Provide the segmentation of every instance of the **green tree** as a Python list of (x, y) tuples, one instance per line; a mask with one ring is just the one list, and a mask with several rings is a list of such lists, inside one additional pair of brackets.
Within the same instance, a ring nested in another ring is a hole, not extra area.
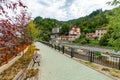
[(50, 40), (50, 35), (52, 31), (52, 28), (57, 27), (61, 22), (58, 21), (54, 19), (47, 18), (43, 18), (38, 16), (38, 18), (37, 16), (34, 20), (35, 25), (36, 23), (36, 28), (40, 30), (41, 31), (40, 36), (41, 40), (48, 41)]
[(116, 5), (120, 4), (120, 0), (112, 0), (114, 1), (107, 2), (107, 4), (112, 5)]
[(50, 38), (50, 34), (43, 34), (42, 40), (45, 41), (49, 42)]
[(100, 39), (99, 44), (101, 46), (107, 46), (109, 41), (110, 36), (107, 32), (105, 35), (104, 33), (104, 36)]
[(84, 39), (81, 39), (81, 44), (89, 44), (90, 43), (90, 39), (85, 37)]
[(61, 28), (60, 30), (60, 34), (63, 35), (68, 35), (69, 33), (70, 28), (68, 24), (66, 23), (64, 23)]
[(112, 31), (111, 36), (109, 40), (109, 44), (113, 46), (116, 51), (119, 51), (120, 49), (120, 26), (116, 26), (116, 28), (114, 25), (113, 32)]
[(40, 29), (39, 31), (36, 27), (36, 25), (37, 24), (33, 23), (33, 21), (30, 21), (30, 22), (27, 27), (27, 34), (30, 38), (31, 37), (32, 40), (36, 40), (41, 38), (39, 36), (40, 34)]
[(110, 20), (108, 26), (110, 26), (109, 31), (108, 29), (108, 33), (110, 36), (108, 44), (111, 46), (113, 46), (116, 51), (120, 50), (120, 42), (119, 44), (120, 36), (120, 13), (119, 15), (120, 11), (120, 7), (116, 8), (111, 11), (109, 11), (113, 13), (113, 15), (108, 15), (107, 13), (107, 15)]

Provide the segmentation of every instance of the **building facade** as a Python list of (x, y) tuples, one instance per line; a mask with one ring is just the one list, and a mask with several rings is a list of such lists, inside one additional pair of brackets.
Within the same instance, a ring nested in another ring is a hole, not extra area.
[(95, 39), (96, 38), (95, 33), (86, 33), (86, 37), (90, 38), (91, 39)]
[(50, 43), (53, 44), (53, 43), (58, 44), (58, 43), (60, 39), (60, 31), (61, 27), (56, 27), (52, 29), (52, 32), (50, 38), (51, 36), (51, 40)]
[(57, 27), (52, 29), (51, 39), (58, 38), (60, 34), (60, 27)]
[(102, 36), (106, 33), (107, 29), (106, 31), (106, 27), (101, 27), (103, 28), (100, 28), (95, 31), (95, 35), (98, 39), (99, 40), (100, 40)]
[(52, 29), (51, 39), (51, 43), (53, 43), (61, 41), (71, 41), (72, 42), (79, 38), (81, 35), (81, 31), (79, 27), (78, 29), (75, 25), (69, 32), (69, 35), (61, 35), (60, 37), (60, 31), (61, 27), (57, 27)]
[(81, 31), (79, 27), (78, 29), (75, 25), (69, 32), (69, 41), (75, 41), (77, 39), (81, 36)]

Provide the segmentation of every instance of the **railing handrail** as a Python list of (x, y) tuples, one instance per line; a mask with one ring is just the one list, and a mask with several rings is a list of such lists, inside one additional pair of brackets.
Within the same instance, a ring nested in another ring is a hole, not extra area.
[[(61, 50), (63, 54), (65, 53), (71, 56), (71, 58), (74, 57), (89, 61), (95, 63), (102, 65), (104, 65), (108, 67), (115, 68), (119, 69), (120, 71), (120, 57), (116, 57), (112, 56), (109, 54), (110, 55), (106, 54), (106, 55), (101, 52), (97, 51), (93, 51), (88, 49), (85, 49), (85, 51), (84, 50), (83, 48), (83, 52), (85, 52), (84, 56), (83, 56), (82, 52), (81, 54), (76, 54), (75, 49), (79, 49), (81, 48), (66, 45), (59, 46), (62, 44), (58, 45), (60, 44), (54, 44), (54, 45), (47, 42), (41, 42), (44, 44), (49, 46), (53, 48), (56, 48), (54, 49), (60, 51)], [(87, 50), (89, 51), (86, 52), (86, 50)], [(65, 48), (68, 47), (70, 48)], [(115, 58), (117, 59), (112, 59)]]

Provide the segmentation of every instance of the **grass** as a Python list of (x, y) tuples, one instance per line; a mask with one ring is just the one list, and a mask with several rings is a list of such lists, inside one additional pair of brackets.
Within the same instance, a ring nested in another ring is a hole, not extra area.
[(120, 71), (115, 69), (111, 69), (113, 70), (109, 70), (111, 71), (109, 72), (112, 76), (120, 78)]
[(99, 67), (94, 64), (89, 62), (87, 63), (86, 64), (93, 68), (97, 68)]
[(0, 80), (13, 80), (13, 78), (17, 75), (15, 74), (19, 74), (17, 73), (22, 70), (27, 68), (31, 60), (33, 55), (34, 55), (35, 46), (31, 45), (32, 46), (29, 46), (28, 50), (27, 50), (25, 54), (24, 52), (24, 55), (20, 58), (10, 67), (6, 70), (0, 74)]
[[(90, 40), (90, 43), (86, 43), (86, 44), (84, 44), (84, 45), (90, 45), (90, 46), (99, 45), (99, 41), (98, 40)], [(76, 42), (74, 42), (75, 44), (81, 45), (81, 41), (82, 41), (82, 39), (78, 40)], [(82, 45), (83, 45), (83, 44)]]
[(97, 40), (91, 40), (91, 41), (88, 45), (92, 46), (99, 45), (99, 41)]
[(86, 65), (90, 67), (103, 73), (107, 75), (112, 76), (118, 80), (120, 79), (120, 70), (119, 70), (112, 68), (106, 67), (98, 64), (87, 62), (89, 61), (85, 61), (80, 59), (79, 61)]
[(81, 60), (79, 61), (86, 65), (90, 67), (98, 69), (97, 68), (99, 67), (95, 64), (87, 61)]
[(104, 48), (112, 50), (114, 49), (114, 47), (106, 46), (100, 46), (99, 44), (99, 40), (90, 40), (90, 43), (82, 44), (81, 45), (81, 40), (77, 40), (77, 41), (72, 44), (75, 44), (85, 46), (89, 46), (93, 47)]

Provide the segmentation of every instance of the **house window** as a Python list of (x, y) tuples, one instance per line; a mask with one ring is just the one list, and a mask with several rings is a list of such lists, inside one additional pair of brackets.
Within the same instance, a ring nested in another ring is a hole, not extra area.
[(99, 36), (99, 33), (98, 34)]

